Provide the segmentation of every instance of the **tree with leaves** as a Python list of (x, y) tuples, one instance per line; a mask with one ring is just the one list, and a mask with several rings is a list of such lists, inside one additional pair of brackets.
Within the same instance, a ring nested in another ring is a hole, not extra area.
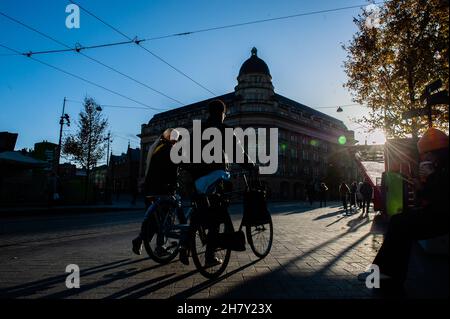
[(78, 128), (76, 133), (67, 137), (63, 144), (63, 153), (67, 155), (80, 165), (84, 169), (86, 170), (86, 193), (88, 188), (90, 172), (96, 166), (98, 161), (102, 159), (105, 153), (107, 138), (106, 130), (108, 126), (108, 120), (102, 116), (100, 105), (95, 102), (94, 98), (86, 97), (83, 103), (83, 110), (79, 113), (79, 117), (77, 125)]
[[(449, 7), (448, 0), (388, 0), (380, 7), (369, 5), (354, 20), (358, 30), (351, 41), (342, 47), (348, 54), (343, 66), (349, 80), (343, 86), (349, 89), (355, 102), (369, 107), (369, 114), (356, 121), (373, 129), (383, 129), (388, 138), (409, 136), (416, 137), (427, 129), (426, 117), (405, 120), (401, 117), (403, 112), (424, 107), (420, 98), (426, 85), (438, 79), (443, 80), (444, 86), (448, 91), (449, 63), (449, 19)], [(448, 105), (434, 106), (434, 126), (448, 132)]]

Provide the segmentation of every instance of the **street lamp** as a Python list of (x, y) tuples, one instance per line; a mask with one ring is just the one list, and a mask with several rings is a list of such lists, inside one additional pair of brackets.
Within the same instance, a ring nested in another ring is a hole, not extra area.
[(65, 98), (64, 96), (63, 105), (62, 114), (60, 118), (59, 125), (60, 123), (59, 141), (58, 145), (56, 162), (56, 166), (54, 169), (56, 173), (59, 173), (59, 167), (61, 154), (62, 136), (63, 130), (63, 126), (66, 124), (69, 128), (70, 124), (70, 119), (69, 115), (65, 113), (66, 96)]

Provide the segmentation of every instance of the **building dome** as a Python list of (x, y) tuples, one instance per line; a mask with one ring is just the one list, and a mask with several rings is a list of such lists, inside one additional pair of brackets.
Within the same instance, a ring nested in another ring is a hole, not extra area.
[(257, 50), (254, 46), (251, 51), (251, 57), (244, 62), (241, 67), (239, 72), (239, 76), (243, 75), (244, 74), (262, 74), (266, 75), (271, 76), (270, 73), (269, 69), (267, 65), (263, 60), (258, 57), (257, 56)]

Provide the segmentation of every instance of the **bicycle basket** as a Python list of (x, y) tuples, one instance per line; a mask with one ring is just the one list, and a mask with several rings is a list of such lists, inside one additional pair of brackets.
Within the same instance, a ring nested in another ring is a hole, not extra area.
[(246, 249), (245, 245), (246, 243), (245, 235), (243, 231), (242, 230), (240, 231), (231, 232), (225, 233), (221, 233), (217, 235), (216, 242), (216, 247), (219, 247), (225, 249), (229, 249), (235, 251), (245, 251)]
[(271, 219), (270, 214), (267, 208), (266, 198), (264, 190), (253, 190), (244, 193), (244, 203), (243, 201), (244, 208), (243, 221), (243, 225), (248, 226), (254, 226), (261, 225), (269, 223)]
[(212, 206), (208, 204), (210, 202), (203, 202), (200, 206), (198, 201), (197, 204), (197, 209), (195, 215), (195, 221), (203, 226), (203, 227), (208, 228), (214, 227), (221, 224), (221, 223), (225, 222), (226, 218), (227, 211), (225, 207), (217, 206)]

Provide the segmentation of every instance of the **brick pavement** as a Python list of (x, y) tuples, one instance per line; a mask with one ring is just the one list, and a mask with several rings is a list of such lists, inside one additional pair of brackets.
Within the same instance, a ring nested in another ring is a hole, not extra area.
[[(371, 298), (375, 296), (356, 277), (373, 259), (383, 235), (372, 228), (373, 213), (369, 218), (360, 218), (359, 214), (347, 217), (342, 215), (337, 205), (314, 209), (294, 203), (273, 203), (274, 241), (271, 253), (264, 259), (258, 260), (248, 246), (245, 252), (233, 252), (226, 273), (217, 280), (210, 281), (201, 276), (192, 264), (184, 267), (177, 259), (167, 265), (159, 265), (145, 256), (134, 256), (130, 251), (130, 240), (134, 237), (139, 226), (139, 219), (119, 225), (97, 226), (86, 230), (82, 227), (46, 233), (8, 235), (0, 236), (0, 297), (27, 298), (219, 298), (303, 298), (307, 299), (328, 298)], [(65, 285), (65, 266), (74, 263), (81, 268), (81, 288), (68, 290)], [(238, 224), (240, 215), (233, 214), (233, 221)]]

